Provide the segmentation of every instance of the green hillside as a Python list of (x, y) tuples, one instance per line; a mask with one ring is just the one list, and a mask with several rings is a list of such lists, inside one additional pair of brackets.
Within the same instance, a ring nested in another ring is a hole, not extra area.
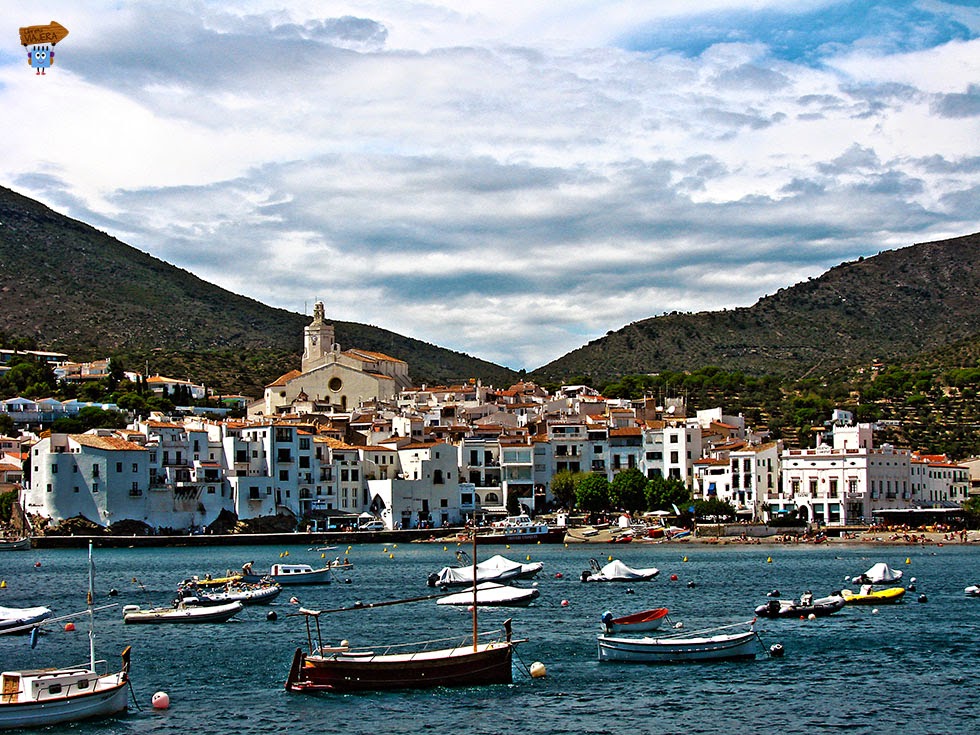
[[(32, 340), (40, 349), (64, 352), (79, 360), (119, 355), (125, 364), (203, 383), (225, 392), (243, 392), (257, 397), (265, 384), (300, 364), (303, 328), (311, 317), (271, 307), (220, 288), (134, 248), (86, 224), (61, 215), (35, 201), (0, 187), (0, 334)], [(509, 383), (517, 378), (515, 372), (488, 362), (375, 327), (334, 320), (336, 338), (341, 345), (382, 352), (409, 362), (412, 377), (419, 382), (446, 383), (474, 377), (495, 383)]]

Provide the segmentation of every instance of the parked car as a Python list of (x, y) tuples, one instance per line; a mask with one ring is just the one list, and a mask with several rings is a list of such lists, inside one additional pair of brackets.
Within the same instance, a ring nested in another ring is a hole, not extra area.
[(374, 520), (366, 523), (359, 526), (357, 530), (366, 531), (377, 531), (386, 530), (386, 527), (383, 521), (378, 520)]

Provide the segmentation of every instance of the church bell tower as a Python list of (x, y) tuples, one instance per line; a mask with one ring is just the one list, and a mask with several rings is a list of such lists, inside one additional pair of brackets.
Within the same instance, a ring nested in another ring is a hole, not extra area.
[(334, 346), (334, 327), (324, 321), (324, 304), (319, 301), (314, 304), (313, 321), (304, 328), (304, 352), (302, 360), (302, 372), (306, 373), (325, 363), (326, 357), (330, 355)]

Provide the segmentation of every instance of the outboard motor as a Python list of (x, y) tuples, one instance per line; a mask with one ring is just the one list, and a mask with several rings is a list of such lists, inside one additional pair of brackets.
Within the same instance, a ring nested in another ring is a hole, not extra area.
[(766, 608), (769, 614), (773, 615), (777, 615), (781, 607), (779, 600), (771, 600), (767, 603)]
[(612, 632), (610, 627), (612, 622), (613, 618), (611, 611), (606, 611), (602, 614), (600, 619), (607, 633)]
[(434, 572), (428, 576), (427, 581), (428, 586), (433, 587), (437, 586), (438, 581), (440, 576)]
[(589, 570), (583, 570), (581, 574), (581, 581), (583, 582), (587, 582), (589, 577), (590, 575), (591, 577), (591, 571)]

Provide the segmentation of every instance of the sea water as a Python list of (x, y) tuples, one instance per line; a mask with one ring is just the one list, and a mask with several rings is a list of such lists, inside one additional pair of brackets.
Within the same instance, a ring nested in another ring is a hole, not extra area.
[[(134, 700), (127, 716), (71, 726), (74, 733), (342, 733), (349, 735), (388, 733), (560, 734), (565, 733), (812, 733), (847, 729), (851, 733), (973, 733), (980, 727), (980, 710), (974, 700), (980, 678), (980, 599), (964, 597), (963, 587), (980, 582), (980, 548), (969, 546), (709, 546), (681, 544), (480, 546), (481, 559), (498, 552), (515, 561), (544, 561), (544, 571), (533, 581), (542, 595), (529, 608), (480, 610), (480, 630), (499, 628), (504, 619), (512, 616), (515, 637), (529, 639), (517, 647), (514, 685), (347, 695), (286, 693), (283, 686), (295, 648), (306, 645), (306, 627), (293, 596), (306, 608), (327, 609), (429, 595), (428, 574), (455, 563), (456, 544), (360, 544), (326, 552), (295, 546), (140, 549), (95, 549), (97, 605), (118, 603), (118, 607), (96, 614), (97, 656), (117, 666), (120, 649), (131, 644)], [(760, 620), (755, 625), (765, 645), (782, 644), (786, 656), (752, 661), (651, 665), (598, 663), (596, 638), (604, 610), (620, 615), (662, 605), (688, 631), (746, 621), (774, 589), (787, 599), (810, 589), (816, 598), (855, 584), (847, 580), (881, 561), (917, 580), (901, 605), (849, 606), (828, 618)], [(355, 569), (338, 573), (331, 585), (286, 587), (273, 605), (248, 607), (228, 624), (124, 626), (120, 610), (124, 604), (169, 604), (179, 581), (191, 575), (218, 575), (252, 560), (257, 571), (282, 561), (317, 565), (347, 554)], [(84, 609), (87, 583), (86, 550), (11, 552), (0, 557), (0, 606), (46, 605), (60, 616)], [(322, 616), (325, 642), (378, 645), (466, 634), (473, 629), (469, 612), (424, 601)], [(74, 633), (53, 624), (33, 650), (28, 637), (0, 636), (0, 669), (77, 664), (88, 660), (87, 623), (79, 618)], [(652, 582), (584, 583), (579, 580), (592, 557), (602, 564), (615, 557), (635, 568), (656, 567), (662, 571)], [(170, 709), (154, 710), (149, 702), (156, 691), (168, 693)], [(544, 663), (547, 676), (533, 680), (526, 671), (534, 661)]]

